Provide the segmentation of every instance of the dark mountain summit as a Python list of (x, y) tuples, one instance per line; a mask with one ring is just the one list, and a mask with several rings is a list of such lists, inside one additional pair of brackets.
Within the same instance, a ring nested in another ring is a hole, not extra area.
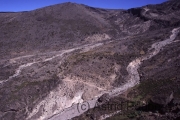
[[(160, 27), (164, 27), (175, 26), (179, 25), (179, 19), (178, 1), (170, 1), (172, 2), (167, 2), (161, 5), (153, 5), (145, 6), (141, 8), (136, 8), (130, 9), (126, 11), (120, 10), (107, 10), (95, 8), (90, 7), (73, 3), (68, 3), (60, 4), (39, 9), (33, 11), (16, 13), (0, 13), (0, 24), (1, 33), (0, 31), (1, 47), (1, 56), (3, 59), (7, 55), (12, 54), (12, 52), (17, 53), (25, 52), (25, 54), (30, 51), (33, 52), (42, 51), (46, 51), (48, 46), (52, 47), (49, 49), (58, 50), (62, 48), (71, 47), (75, 44), (79, 44), (86, 36), (91, 35), (97, 33), (107, 33), (113, 37), (126, 36), (130, 34), (135, 34), (142, 33), (150, 29), (155, 29)], [(17, 56), (16, 54), (13, 55)]]

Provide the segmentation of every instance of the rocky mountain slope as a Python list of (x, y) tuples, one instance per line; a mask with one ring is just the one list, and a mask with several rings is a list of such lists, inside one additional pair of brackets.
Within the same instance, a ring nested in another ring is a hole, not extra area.
[[(165, 119), (169, 117), (177, 120), (180, 115), (179, 109), (176, 104), (161, 109), (167, 109), (178, 108), (175, 114), (172, 110), (161, 113), (162, 110), (143, 110), (140, 103), (138, 109), (132, 110), (132, 114), (127, 114), (121, 110), (124, 114), (117, 114), (121, 112), (116, 110), (112, 111), (98, 111), (94, 110), (95, 105), (103, 95), (108, 95), (104, 98), (111, 102), (120, 102), (129, 100), (152, 105), (151, 101), (159, 103), (159, 97), (167, 93), (166, 97), (173, 92), (173, 100), (167, 102), (178, 101), (180, 88), (179, 89), (180, 70), (179, 65), (180, 53), (179, 49), (180, 45), (180, 4), (179, 0), (171, 0), (164, 3), (156, 5), (151, 5), (125, 10), (115, 10), (95, 8), (80, 4), (70, 3), (64, 3), (46, 7), (31, 11), (13, 13), (0, 13), (0, 81), (0, 119), (5, 120), (27, 119), (31, 120), (42, 119), (64, 120), (69, 118), (80, 119), (128, 119), (132, 118), (147, 119)], [(88, 109), (79, 109), (84, 102)], [(107, 102), (103, 102), (102, 105), (107, 105)], [(157, 96), (158, 100), (153, 97)]]

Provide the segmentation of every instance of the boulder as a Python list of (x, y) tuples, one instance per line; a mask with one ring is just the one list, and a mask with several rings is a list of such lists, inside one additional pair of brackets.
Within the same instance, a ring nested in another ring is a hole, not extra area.
[(103, 94), (99, 99), (98, 97), (97, 104), (98, 105), (100, 105), (108, 101), (109, 101), (110, 97), (108, 93)]

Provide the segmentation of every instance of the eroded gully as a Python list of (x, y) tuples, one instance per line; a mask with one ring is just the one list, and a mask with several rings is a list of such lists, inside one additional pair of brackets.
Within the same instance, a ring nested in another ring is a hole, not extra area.
[[(158, 54), (163, 47), (169, 44), (171, 44), (176, 37), (179, 32), (179, 28), (176, 28), (172, 30), (172, 34), (171, 34), (170, 38), (164, 40), (159, 42), (154, 43), (149, 50), (149, 51), (150, 52), (145, 55), (136, 59), (129, 63), (129, 64), (127, 67), (128, 77), (127, 82), (123, 85), (110, 91), (105, 91), (105, 93), (107, 93), (112, 97), (116, 96), (123, 93), (124, 92), (128, 89), (133, 87), (138, 84), (139, 84), (140, 79), (138, 71), (138, 69), (142, 63), (144, 61), (150, 59), (154, 56)], [(61, 111), (60, 113), (56, 114), (49, 118), (51, 120), (65, 120), (73, 118), (82, 114), (88, 110), (88, 109), (93, 108), (95, 107), (97, 100), (103, 93), (101, 95), (97, 96), (91, 100), (83, 102), (84, 103), (79, 103), (72, 105), (72, 106)], [(82, 107), (83, 105), (83, 110), (81, 109)]]

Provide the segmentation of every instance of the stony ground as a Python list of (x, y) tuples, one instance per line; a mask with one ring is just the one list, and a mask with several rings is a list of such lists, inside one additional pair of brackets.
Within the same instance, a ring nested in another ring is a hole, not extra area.
[[(180, 26), (179, 10), (180, 4), (178, 0), (172, 0), (159, 5), (150, 5), (137, 8), (133, 8), (128, 10), (112, 10), (93, 8), (88, 6), (71, 3), (60, 4), (26, 12), (10, 13), (0, 13), (0, 77), (0, 119), (6, 120), (23, 119), (38, 119), (53, 118), (52, 116), (57, 115), (66, 110), (65, 109), (82, 102), (91, 100), (96, 96), (100, 96), (107, 92), (112, 91), (117, 88), (122, 89), (124, 84), (129, 80), (130, 72), (127, 68), (129, 64), (138, 58), (141, 58), (154, 50), (150, 50), (152, 44), (168, 39), (172, 33), (172, 30)], [(140, 102), (137, 107), (141, 108), (143, 104), (149, 105), (153, 96), (161, 96), (161, 94), (167, 93), (166, 98), (172, 91), (175, 102), (179, 97), (179, 60), (180, 56), (179, 47), (180, 34), (177, 34), (176, 38), (169, 44), (163, 47), (156, 55), (149, 59), (143, 61), (138, 69), (139, 79), (140, 84), (130, 89), (119, 96), (110, 99), (111, 103), (115, 102), (120, 103), (123, 101)], [(165, 111), (168, 115), (145, 110), (142, 115), (138, 110), (122, 111), (117, 110), (107, 111), (90, 110), (81, 115), (79, 119), (83, 116), (83, 119), (120, 119), (142, 118), (157, 119), (169, 117), (174, 119), (178, 118), (178, 112), (172, 113), (173, 109), (179, 109), (174, 103), (166, 108), (171, 112)]]

